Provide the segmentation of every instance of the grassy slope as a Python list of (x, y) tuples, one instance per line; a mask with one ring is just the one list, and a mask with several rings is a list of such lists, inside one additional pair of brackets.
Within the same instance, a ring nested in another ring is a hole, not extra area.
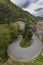
[(38, 57), (30, 62), (26, 62), (22, 64), (24, 65), (43, 65), (43, 56), (40, 54)]
[(7, 60), (8, 61), (0, 65), (43, 65), (43, 58), (40, 54), (36, 59), (30, 62), (18, 63), (20, 62), (15, 62), (11, 59), (10, 58)]
[(35, 17), (33, 16), (29, 13), (25, 11), (24, 11), (20, 8), (15, 5), (11, 2), (9, 1), (11, 0), (0, 0), (0, 17), (1, 15), (0, 19), (0, 23), (2, 23), (7, 22), (5, 23), (9, 22), (8, 23), (12, 21), (15, 21), (13, 22), (18, 21), (20, 20), (25, 21), (25, 22), (30, 20), (35, 21)]

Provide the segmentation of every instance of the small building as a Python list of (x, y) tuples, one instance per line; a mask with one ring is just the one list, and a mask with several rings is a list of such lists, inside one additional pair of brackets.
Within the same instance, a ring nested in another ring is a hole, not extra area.
[(25, 23), (22, 21), (17, 21), (19, 22), (15, 22), (19, 25), (19, 34), (22, 34), (22, 31), (25, 27)]
[(19, 22), (15, 22), (19, 24), (19, 29), (22, 30), (24, 29), (25, 25), (26, 24), (22, 21), (17, 21)]

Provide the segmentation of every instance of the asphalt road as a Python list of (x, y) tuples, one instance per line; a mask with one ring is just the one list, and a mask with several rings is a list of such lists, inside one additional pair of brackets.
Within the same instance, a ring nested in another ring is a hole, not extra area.
[(27, 47), (28, 48), (23, 48), (19, 46), (19, 44), (22, 39), (22, 35), (19, 35), (18, 39), (11, 44), (10, 45), (8, 48), (8, 53), (12, 55), (14, 59), (15, 59), (22, 62), (29, 61), (33, 59), (37, 56), (38, 56), (41, 51), (41, 47), (42, 48), (40, 40), (36, 37), (38, 36), (33, 35), (32, 39), (33, 39), (31, 46)]

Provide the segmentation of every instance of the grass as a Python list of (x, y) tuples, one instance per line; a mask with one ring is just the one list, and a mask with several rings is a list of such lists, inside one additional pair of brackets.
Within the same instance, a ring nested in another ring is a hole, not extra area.
[(31, 45), (32, 41), (32, 40), (27, 41), (25, 40), (27, 39), (23, 38), (19, 45), (24, 48), (26, 48)]
[(43, 36), (42, 34), (41, 39), (42, 45), (43, 43)]
[(43, 65), (43, 56), (40, 54), (38, 57), (30, 62), (18, 63), (20, 62), (15, 62), (11, 59), (10, 58), (7, 60), (8, 61), (0, 65)]
[(23, 65), (43, 65), (43, 56), (40, 54), (37, 58), (30, 62), (27, 62), (21, 64)]

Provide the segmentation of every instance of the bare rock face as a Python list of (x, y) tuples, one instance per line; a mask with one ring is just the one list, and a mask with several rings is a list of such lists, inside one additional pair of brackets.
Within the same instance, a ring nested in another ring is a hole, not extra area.
[(43, 20), (38, 20), (38, 23), (37, 21), (35, 25), (36, 29), (36, 33), (39, 38), (41, 38), (41, 37), (43, 33)]

